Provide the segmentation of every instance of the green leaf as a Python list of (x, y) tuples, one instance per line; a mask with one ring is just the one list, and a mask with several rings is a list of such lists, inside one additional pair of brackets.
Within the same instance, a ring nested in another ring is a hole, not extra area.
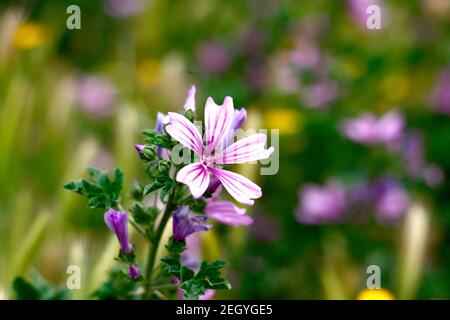
[(131, 210), (134, 220), (136, 223), (144, 225), (152, 225), (154, 221), (159, 214), (159, 210), (156, 208), (144, 208), (140, 203), (136, 203), (134, 207)]
[(199, 279), (191, 279), (187, 281), (182, 283), (179, 288), (185, 291), (184, 296), (185, 299), (193, 300), (197, 300), (200, 296), (204, 295), (206, 290), (203, 281)]
[(120, 268), (114, 267), (109, 273), (109, 277), (107, 281), (102, 284), (99, 289), (94, 292), (93, 296), (99, 299), (110, 300), (116, 300), (120, 299), (129, 300), (134, 300), (138, 298), (137, 293), (138, 284), (133, 280), (129, 279), (122, 271)]
[(153, 181), (153, 182), (144, 187), (143, 193), (144, 195), (145, 196), (163, 187), (164, 185), (164, 183), (160, 181)]
[(13, 290), (15, 294), (16, 299), (21, 300), (39, 300), (41, 296), (39, 290), (36, 288), (30, 283), (23, 278), (21, 277), (16, 277), (13, 283)]
[(153, 129), (148, 129), (143, 131), (143, 133), (145, 137), (145, 141), (149, 144), (160, 147), (169, 149), (173, 147), (174, 143), (172, 141), (171, 136), (166, 133), (159, 133), (157, 132)]
[(69, 293), (66, 288), (56, 289), (43, 278), (39, 273), (35, 271), (32, 275), (32, 281), (28, 281), (21, 277), (16, 277), (13, 282), (13, 289), (16, 299), (23, 300), (61, 300), (68, 299)]
[(161, 259), (163, 266), (163, 270), (176, 277), (182, 282), (179, 288), (185, 291), (184, 297), (187, 299), (197, 299), (204, 294), (207, 289), (231, 289), (231, 284), (226, 279), (221, 276), (221, 270), (227, 263), (223, 260), (218, 260), (211, 263), (204, 261), (201, 264), (199, 271), (195, 274), (193, 270), (181, 264), (181, 255), (185, 248), (185, 242), (174, 242), (172, 238), (171, 238), (166, 246), (169, 254)]
[(89, 181), (85, 179), (80, 179), (69, 183), (63, 186), (66, 189), (75, 192), (89, 198), (88, 206), (91, 208), (97, 208), (108, 209), (112, 207), (115, 207), (120, 199), (120, 194), (123, 184), (123, 174), (120, 169), (116, 168), (113, 173), (114, 179), (110, 180), (107, 172), (93, 167), (88, 167), (86, 169), (93, 181)]
[(180, 270), (180, 277), (179, 279), (184, 282), (185, 281), (187, 281), (193, 278), (195, 273), (194, 272), (194, 271), (187, 267), (183, 266), (182, 266)]
[(166, 180), (161, 190), (160, 195), (160, 200), (163, 201), (164, 201), (167, 196), (172, 192), (176, 184), (172, 179), (167, 179), (169, 180)]
[(161, 192), (160, 197), (162, 201), (172, 192), (174, 187), (175, 187), (175, 181), (170, 178), (166, 172), (159, 172), (156, 176), (153, 182), (145, 186), (143, 193), (144, 195), (145, 196), (157, 190), (162, 189)]

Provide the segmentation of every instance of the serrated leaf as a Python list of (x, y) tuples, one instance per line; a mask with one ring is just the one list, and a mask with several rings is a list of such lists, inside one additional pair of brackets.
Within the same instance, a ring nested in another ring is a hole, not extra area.
[(164, 201), (167, 196), (172, 192), (175, 186), (175, 182), (173, 180), (169, 179), (164, 183), (164, 184), (161, 190), (160, 195), (160, 200), (163, 201)]
[(165, 185), (161, 182), (159, 181), (155, 181), (151, 183), (144, 187), (143, 193), (144, 195), (145, 196), (163, 187)]
[(143, 133), (145, 136), (145, 141), (149, 144), (160, 147), (165, 148), (171, 148), (172, 146), (172, 140), (170, 136), (166, 133), (159, 133), (157, 132), (153, 129), (148, 129), (143, 131)]
[(195, 279), (191, 279), (187, 281), (182, 283), (179, 288), (185, 291), (184, 296), (185, 299), (193, 300), (197, 300), (200, 296), (204, 295), (206, 290), (204, 284), (202, 280)]
[(88, 167), (86, 170), (92, 178), (92, 182), (85, 179), (80, 179), (69, 183), (63, 186), (66, 189), (78, 193), (90, 199), (88, 204), (90, 208), (100, 208), (107, 209), (113, 207), (115, 207), (120, 199), (120, 193), (123, 183), (123, 174), (121, 170), (117, 168), (114, 172), (114, 178), (112, 182), (106, 172), (93, 167)]

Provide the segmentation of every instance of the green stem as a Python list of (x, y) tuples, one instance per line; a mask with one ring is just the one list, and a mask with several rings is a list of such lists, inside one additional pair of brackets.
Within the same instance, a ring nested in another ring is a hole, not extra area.
[(175, 187), (169, 196), (164, 213), (155, 234), (154, 238), (150, 247), (146, 268), (146, 273), (145, 275), (147, 288), (146, 286), (147, 295), (148, 294), (152, 284), (152, 280), (155, 263), (157, 253), (161, 239), (163, 233), (167, 223), (171, 217), (174, 207)]

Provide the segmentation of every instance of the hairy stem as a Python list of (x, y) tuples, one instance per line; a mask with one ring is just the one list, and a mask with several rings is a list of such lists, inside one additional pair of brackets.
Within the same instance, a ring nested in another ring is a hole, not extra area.
[(174, 209), (175, 187), (170, 194), (167, 202), (166, 207), (161, 220), (156, 231), (154, 238), (150, 247), (148, 257), (145, 274), (146, 282), (147, 286), (146, 289), (148, 295), (151, 288), (153, 273), (156, 260), (156, 257), (159, 246), (160, 241), (166, 225), (170, 218)]

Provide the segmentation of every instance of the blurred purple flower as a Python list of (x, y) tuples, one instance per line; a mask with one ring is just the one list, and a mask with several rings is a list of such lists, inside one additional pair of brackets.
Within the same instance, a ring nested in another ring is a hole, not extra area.
[(141, 272), (136, 265), (132, 264), (129, 265), (128, 274), (129, 278), (134, 279), (140, 277), (141, 273)]
[(102, 170), (109, 170), (114, 167), (114, 160), (109, 150), (102, 146), (97, 150), (97, 151), (93, 159), (92, 160), (89, 164), (91, 166), (96, 167)]
[(337, 96), (338, 92), (338, 88), (337, 83), (333, 81), (325, 80), (326, 81), (321, 81), (314, 84), (310, 86), (305, 88), (304, 92), (303, 99), (307, 107), (314, 108), (321, 108), (329, 106), (330, 104), (334, 102)]
[(77, 100), (79, 105), (82, 110), (96, 117), (104, 117), (111, 114), (115, 96), (116, 94), (116, 90), (110, 82), (104, 78), (95, 76), (88, 76), (81, 79), (78, 85)]
[(218, 43), (213, 42), (209, 42), (202, 45), (198, 50), (197, 55), (200, 67), (203, 72), (211, 74), (218, 75), (223, 73), (228, 70), (231, 64), (231, 59), (230, 55), (227, 50), (224, 46)]
[(148, 4), (148, 0), (104, 0), (104, 5), (106, 13), (111, 16), (117, 18), (124, 18), (134, 16), (138, 14), (144, 10)]
[(368, 145), (379, 144), (384, 144), (388, 147), (395, 145), (403, 135), (404, 123), (404, 119), (402, 114), (396, 111), (391, 111), (377, 119), (372, 113), (365, 113), (358, 117), (357, 118), (344, 121), (341, 127), (342, 134), (351, 140), (359, 143)]
[(417, 178), (424, 164), (424, 154), (423, 137), (420, 132), (416, 131), (411, 131), (405, 134), (401, 142), (400, 151), (404, 159), (407, 170), (412, 176)]
[(441, 168), (435, 165), (429, 165), (424, 168), (423, 174), (423, 178), (428, 186), (432, 188), (434, 188), (440, 186), (443, 182), (445, 178), (445, 174)]
[(264, 88), (266, 84), (267, 80), (267, 71), (265, 65), (259, 64), (251, 64), (251, 63), (246, 66), (245, 72), (249, 87), (253, 90), (256, 91), (262, 91)]
[(290, 52), (290, 56), (292, 64), (295, 68), (299, 70), (310, 69), (315, 67), (319, 64), (321, 55), (319, 48), (318, 48), (307, 41), (299, 40), (296, 45), (294, 49)]
[(202, 224), (200, 223), (206, 221), (207, 217), (206, 215), (198, 215), (191, 218), (189, 207), (185, 206), (178, 207), (173, 215), (173, 240), (178, 242), (179, 241), (185, 241), (188, 236), (196, 232), (209, 230), (211, 226)]
[(245, 34), (242, 40), (241, 47), (242, 53), (250, 57), (256, 57), (260, 55), (265, 51), (263, 49), (265, 41), (264, 33), (256, 29), (249, 29)]
[(128, 238), (128, 217), (127, 213), (116, 211), (111, 208), (106, 212), (104, 216), (104, 220), (107, 226), (117, 237), (120, 244), (122, 253), (126, 254), (132, 252), (133, 250), (132, 246)]
[(436, 85), (432, 93), (431, 98), (431, 105), (434, 110), (441, 113), (450, 114), (450, 70), (445, 70), (440, 74)]
[(269, 243), (275, 241), (280, 238), (281, 232), (281, 227), (279, 221), (276, 219), (260, 212), (259, 211), (256, 215), (254, 223), (250, 228), (250, 233), (251, 231), (252, 236), (263, 242)]
[(405, 190), (395, 179), (386, 177), (379, 180), (373, 185), (373, 199), (377, 214), (378, 219), (382, 222), (389, 222), (394, 221), (401, 217), (405, 212), (409, 204), (409, 196)]
[(311, 185), (307, 185), (303, 187), (300, 193), (300, 206), (297, 210), (297, 214), (296, 214), (298, 221), (304, 224), (322, 224), (338, 222), (344, 217), (347, 204), (347, 199), (346, 190), (343, 185), (337, 182), (328, 182), (325, 186)]
[(380, 0), (348, 0), (348, 5), (349, 13), (352, 18), (355, 22), (361, 29), (368, 30), (367, 25), (367, 20), (370, 15), (367, 11), (367, 8), (372, 5), (377, 5), (381, 10), (381, 26), (383, 29), (387, 22), (387, 13), (385, 8), (382, 4)]

